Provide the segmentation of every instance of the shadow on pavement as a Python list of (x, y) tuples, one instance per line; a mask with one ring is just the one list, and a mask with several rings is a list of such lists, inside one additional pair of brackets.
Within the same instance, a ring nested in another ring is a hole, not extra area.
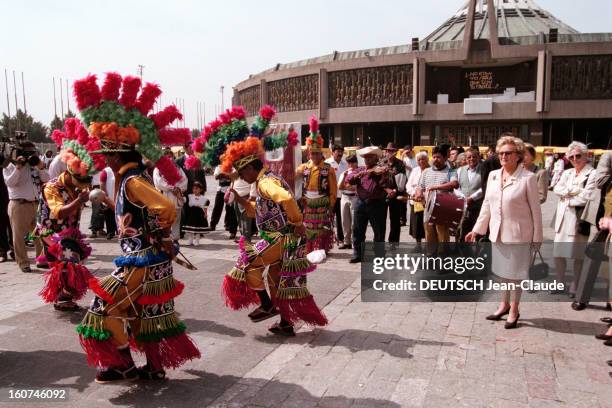
[(244, 337), (245, 333), (242, 331), (210, 320), (206, 320), (194, 319), (189, 318), (182, 321), (187, 327), (189, 333), (204, 332), (211, 332), (229, 336), (232, 337)]
[[(317, 332), (314, 338), (306, 333), (299, 333), (297, 337), (290, 340), (291, 344), (309, 344), (310, 347), (323, 347), (328, 346), (345, 347), (353, 353), (361, 351), (379, 350), (394, 357), (403, 358), (413, 358), (407, 351), (416, 345), (429, 345), (452, 346), (456, 343), (440, 341), (417, 340), (389, 334), (373, 331), (354, 329), (348, 329), (335, 331), (316, 329)], [(266, 336), (254, 336), (255, 340), (265, 343), (272, 344), (285, 343), (287, 339), (272, 335)]]
[(293, 406), (300, 406), (299, 401), (307, 401), (311, 406), (317, 399), (319, 406), (345, 406), (384, 407), (400, 408), (400, 405), (389, 401), (369, 398), (350, 398), (342, 396), (325, 396), (321, 398), (314, 396), (301, 386), (276, 380), (269, 380), (253, 378), (247, 379), (229, 375), (217, 375), (197, 370), (186, 370), (187, 373), (195, 377), (191, 379), (178, 379), (166, 381), (157, 384), (140, 382), (118, 396), (109, 399), (110, 403), (120, 406), (141, 407), (166, 407), (170, 406), (195, 407), (209, 406), (227, 390), (239, 381), (235, 395), (226, 397), (230, 400), (220, 401), (212, 405), (221, 407), (230, 406), (282, 406), (289, 403)]
[(519, 323), (531, 323), (529, 327), (532, 327), (561, 333), (587, 335), (593, 335), (598, 332), (593, 329), (597, 326), (600, 326), (605, 329), (605, 324), (601, 323), (598, 321), (582, 321), (547, 318), (533, 318), (531, 319), (520, 319)]

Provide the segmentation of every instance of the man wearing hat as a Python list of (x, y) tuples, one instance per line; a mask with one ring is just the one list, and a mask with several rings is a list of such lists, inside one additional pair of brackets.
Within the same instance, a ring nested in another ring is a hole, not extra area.
[(394, 197), (392, 182), (388, 168), (377, 165), (383, 154), (380, 148), (371, 145), (357, 151), (358, 155), (364, 158), (365, 166), (346, 176), (346, 182), (356, 186), (357, 202), (356, 201), (353, 229), (353, 256), (349, 263), (359, 263), (362, 259), (362, 246), (365, 239), (367, 226), (369, 222), (374, 232), (374, 242), (378, 244), (384, 244), (385, 240), (387, 205), (386, 199)]
[(388, 200), (389, 214), (390, 230), (388, 238), (388, 242), (394, 244), (399, 243), (401, 228), (401, 219), (404, 208), (403, 201), (398, 200), (398, 197), (403, 197), (405, 194), (405, 188), (407, 180), (406, 175), (406, 168), (404, 163), (396, 157), (397, 150), (393, 143), (389, 142), (387, 146), (384, 150), (386, 159), (386, 165), (389, 171), (391, 178), (391, 186), (393, 193)]
[(310, 119), (310, 135), (306, 140), (310, 161), (297, 167), (296, 174), (303, 177), (303, 186), (304, 222), (306, 228), (308, 241), (307, 252), (322, 249), (327, 252), (333, 247), (333, 223), (335, 203), (337, 195), (337, 185), (335, 172), (331, 165), (323, 161), (323, 155), (322, 150), (323, 140), (318, 130), (318, 122), (314, 116)]

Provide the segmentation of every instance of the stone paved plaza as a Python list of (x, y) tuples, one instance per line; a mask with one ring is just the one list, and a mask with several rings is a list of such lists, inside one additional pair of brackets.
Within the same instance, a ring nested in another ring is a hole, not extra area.
[[(21, 273), (14, 263), (0, 264), (0, 388), (62, 387), (69, 391), (69, 401), (52, 405), (82, 407), (132, 406), (137, 407), (200, 406), (231, 407), (515, 407), (612, 407), (612, 379), (604, 360), (612, 359), (612, 349), (604, 346), (592, 336), (606, 329), (598, 318), (608, 315), (599, 303), (579, 313), (571, 310), (568, 303), (524, 303), (521, 308), (520, 329), (505, 331), (502, 322), (487, 321), (483, 317), (495, 310), (495, 303), (362, 303), (360, 299), (359, 267), (348, 263), (349, 253), (336, 250), (309, 280), (313, 294), (331, 321), (324, 329), (300, 328), (298, 336), (291, 339), (278, 338), (266, 333), (269, 321), (252, 325), (244, 312), (234, 312), (224, 307), (220, 294), (220, 283), (236, 257), (236, 247), (223, 230), (209, 233), (199, 249), (184, 247), (183, 251), (199, 269), (193, 272), (176, 266), (175, 275), (187, 285), (177, 303), (177, 308), (204, 357), (168, 374), (169, 380), (156, 384), (142, 382), (103, 386), (93, 383), (95, 370), (87, 366), (74, 329), (84, 312), (60, 313), (43, 304), (37, 293), (42, 285), (41, 270), (28, 274)], [(94, 251), (88, 265), (97, 277), (109, 273), (119, 249), (114, 241), (94, 239)], [(544, 211), (547, 226), (553, 213), (554, 199), (549, 199)], [(39, 403), (21, 402), (11, 406), (43, 406)], [(83, 218), (83, 230), (89, 225), (89, 215), (87, 211)], [(402, 229), (402, 241), (409, 241), (407, 228)], [(86, 306), (90, 296), (80, 304)]]

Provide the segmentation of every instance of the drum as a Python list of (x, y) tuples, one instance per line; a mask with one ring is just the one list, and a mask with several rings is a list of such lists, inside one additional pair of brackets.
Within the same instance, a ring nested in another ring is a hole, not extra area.
[(455, 231), (460, 227), (464, 216), (466, 212), (466, 200), (451, 193), (434, 191), (430, 191), (424, 214), (424, 221), (427, 222), (448, 227), (450, 230)]

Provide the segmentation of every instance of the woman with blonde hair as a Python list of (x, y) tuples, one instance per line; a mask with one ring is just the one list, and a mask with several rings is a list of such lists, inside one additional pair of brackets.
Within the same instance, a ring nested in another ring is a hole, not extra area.
[(561, 176), (553, 191), (559, 198), (554, 219), (555, 239), (554, 251), (556, 278), (558, 282), (564, 282), (567, 259), (574, 259), (574, 278), (569, 291), (570, 297), (575, 297), (576, 288), (580, 277), (587, 242), (590, 234), (591, 226), (589, 222), (583, 220), (583, 214), (586, 204), (592, 199), (596, 189), (596, 171), (588, 162), (588, 149), (586, 145), (580, 142), (572, 142), (568, 147), (567, 158), (574, 167), (564, 171)]
[(503, 134), (497, 143), (496, 150), (503, 168), (491, 172), (488, 177), (487, 188), (479, 216), (473, 229), (466, 237), (466, 242), (475, 242), (478, 236), (482, 236), (489, 230), (489, 238), (492, 243), (492, 271), (502, 282), (513, 283), (520, 288), (502, 291), (502, 298), (496, 313), (487, 316), (487, 320), (501, 320), (502, 316), (509, 314), (505, 326), (506, 330), (516, 328), (520, 317), (519, 308), (521, 290), (519, 285), (520, 281), (528, 279), (533, 250), (539, 246), (543, 238), (542, 216), (535, 174), (524, 169), (521, 163), (523, 159), (525, 146), (522, 140), (510, 134)]

